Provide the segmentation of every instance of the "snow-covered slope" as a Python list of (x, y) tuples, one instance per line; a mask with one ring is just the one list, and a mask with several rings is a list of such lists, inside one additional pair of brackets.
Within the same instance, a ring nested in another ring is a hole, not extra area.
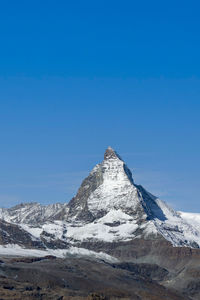
[(0, 218), (8, 222), (18, 223), (19, 224), (21, 223), (33, 225), (37, 225), (41, 223), (43, 223), (47, 221), (58, 219), (67, 215), (68, 209), (68, 208), (67, 204), (56, 203), (54, 204), (46, 205), (42, 205), (38, 203), (23, 203), (8, 209), (0, 209)]
[(179, 213), (182, 218), (183, 219), (189, 224), (193, 226), (199, 231), (200, 231), (200, 213), (193, 213), (183, 212), (179, 212)]
[(52, 255), (57, 257), (64, 258), (73, 256), (76, 257), (81, 257), (83, 256), (90, 257), (90, 259), (94, 259), (103, 260), (109, 262), (118, 262), (118, 259), (107, 254), (102, 252), (97, 252), (89, 250), (82, 248), (73, 247), (73, 246), (67, 249), (47, 249), (43, 250), (35, 249), (27, 249), (20, 246), (16, 244), (9, 244), (5, 246), (0, 245), (0, 255), (7, 256), (20, 256), (24, 257), (29, 256), (40, 257), (44, 257), (48, 255)]
[[(25, 204), (19, 205), (9, 209), (0, 209), (0, 218), (12, 224), (17, 224), (18, 228), (20, 232), (27, 232), (33, 241), (41, 242), (43, 247), (57, 249), (79, 246), (84, 242), (95, 244), (97, 242), (126, 242), (137, 238), (148, 239), (165, 239), (171, 242), (175, 246), (187, 246), (196, 248), (200, 247), (200, 215), (196, 214), (178, 213), (171, 208), (163, 201), (154, 196), (148, 192), (141, 186), (134, 183), (131, 172), (120, 157), (110, 146), (105, 153), (103, 162), (95, 166), (89, 175), (83, 182), (76, 195), (68, 204), (56, 204), (45, 206), (35, 203)], [(21, 244), (16, 239), (15, 244)]]

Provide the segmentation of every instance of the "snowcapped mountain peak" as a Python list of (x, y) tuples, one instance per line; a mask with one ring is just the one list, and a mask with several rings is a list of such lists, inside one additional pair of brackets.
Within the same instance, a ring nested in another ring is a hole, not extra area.
[[(151, 194), (140, 185), (134, 183), (131, 172), (128, 168), (123, 160), (114, 149), (108, 147), (105, 152), (103, 161), (95, 166), (88, 176), (83, 181), (75, 197), (68, 203), (63, 204), (57, 203), (45, 206), (35, 203), (27, 203), (19, 205), (9, 209), (0, 209), (0, 218), (4, 223), (0, 226), (5, 232), (5, 227), (7, 223), (19, 225), (20, 234), (25, 234), (21, 229), (28, 232), (32, 237), (33, 241), (41, 241), (48, 247), (65, 247), (69, 244), (79, 244), (83, 242), (89, 242), (102, 241), (106, 242), (121, 241), (129, 241), (137, 238), (144, 239), (165, 239), (171, 242), (175, 246), (187, 246), (196, 248), (200, 247), (200, 229), (192, 225), (189, 217), (180, 214), (173, 210), (164, 202)], [(10, 231), (15, 227), (10, 226)]]
[[(104, 170), (110, 173), (109, 177), (111, 178), (111, 173), (114, 180), (120, 177), (115, 175), (119, 174), (123, 175), (128, 178), (131, 183), (134, 184), (131, 171), (129, 169), (122, 158), (114, 149), (109, 146), (106, 150), (104, 154), (104, 160), (101, 164), (104, 168), (105, 166)], [(98, 165), (92, 170), (95, 170), (99, 165)]]
[(87, 202), (89, 210), (95, 215), (100, 211), (108, 211), (111, 209), (119, 209), (117, 208), (125, 209), (129, 208), (132, 210), (139, 204), (140, 200), (137, 192), (137, 188), (134, 186), (131, 172), (125, 164), (124, 162), (112, 148), (107, 148), (105, 155), (106, 159), (100, 164), (95, 167), (95, 172), (102, 174), (102, 182), (90, 195)]
[[(110, 233), (115, 232), (113, 239), (117, 239), (122, 240), (138, 238), (146, 238), (150, 236), (161, 236), (170, 241), (174, 245), (181, 245), (193, 247), (200, 245), (200, 234), (191, 226), (182, 219), (179, 214), (172, 209), (164, 202), (145, 190), (143, 187), (134, 183), (131, 172), (118, 154), (110, 146), (106, 150), (103, 161), (95, 166), (86, 179), (82, 183), (77, 194), (69, 203), (68, 221), (73, 225), (73, 232), (78, 240), (78, 234), (80, 227), (84, 228), (84, 234), (87, 235), (86, 230), (91, 232), (88, 236), (89, 240), (93, 236), (97, 239), (104, 239), (99, 231), (103, 230), (102, 233), (107, 230), (107, 238), (111, 239)], [(109, 227), (115, 227), (114, 231)], [(120, 233), (123, 227), (123, 234)]]
[(113, 159), (118, 159), (122, 160), (121, 158), (118, 154), (113, 148), (109, 146), (106, 150), (104, 154), (104, 160)]
[(120, 209), (124, 212), (128, 211), (132, 214), (138, 215), (139, 214), (144, 216), (145, 212), (142, 206), (142, 200), (137, 188), (134, 184), (131, 172), (117, 153), (109, 146), (105, 152), (104, 159), (101, 163), (95, 166), (87, 178), (83, 181), (81, 186), (78, 191), (77, 195), (69, 202), (69, 217), (72, 217), (72, 220), (90, 222), (103, 216), (111, 210), (114, 209)]

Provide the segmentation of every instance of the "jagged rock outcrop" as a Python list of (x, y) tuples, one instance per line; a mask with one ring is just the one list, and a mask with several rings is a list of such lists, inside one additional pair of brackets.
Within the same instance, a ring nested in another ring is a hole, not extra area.
[(12, 245), (16, 244), (26, 248), (32, 248), (45, 249), (45, 247), (40, 239), (37, 239), (33, 237), (30, 233), (24, 230), (18, 226), (14, 224), (13, 224), (0, 220), (0, 245), (7, 245), (12, 244)]

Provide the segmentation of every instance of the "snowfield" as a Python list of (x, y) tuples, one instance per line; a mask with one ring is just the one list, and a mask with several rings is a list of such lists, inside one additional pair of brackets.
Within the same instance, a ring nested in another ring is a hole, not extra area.
[(146, 221), (139, 225), (137, 223), (136, 219), (120, 210), (115, 210), (113, 209), (104, 216), (96, 221), (86, 224), (73, 224), (62, 221), (56, 221), (45, 224), (39, 227), (32, 227), (26, 224), (21, 224), (19, 226), (31, 234), (33, 240), (39, 239), (42, 232), (45, 232), (52, 235), (55, 239), (59, 239), (65, 241), (69, 241), (73, 246), (80, 242), (89, 241), (117, 242), (118, 241), (129, 241), (136, 238), (140, 238), (142, 236), (137, 234), (137, 229), (143, 229), (144, 238), (147, 238), (152, 235), (156, 236), (160, 234), (175, 246), (192, 246), (193, 243), (195, 247), (200, 247), (200, 214), (180, 213), (175, 212), (159, 199), (158, 204), (165, 215), (166, 219), (162, 220), (155, 218), (152, 220)]
[(183, 219), (189, 224), (193, 226), (199, 231), (200, 231), (200, 213), (194, 213), (182, 212), (180, 211), (179, 213), (182, 218)]
[(31, 257), (29, 256), (40, 257), (44, 257), (48, 255), (52, 255), (61, 258), (66, 258), (69, 256), (74, 256), (79, 257), (83, 256), (88, 257), (92, 259), (96, 259), (103, 260), (109, 262), (118, 262), (119, 260), (109, 255), (102, 252), (97, 252), (82, 248), (72, 247), (68, 249), (58, 249), (54, 250), (50, 249), (45, 250), (31, 249), (23, 248), (16, 244), (9, 244), (5, 246), (0, 245), (0, 255), (3, 256), (19, 256), (26, 257), (24, 256)]

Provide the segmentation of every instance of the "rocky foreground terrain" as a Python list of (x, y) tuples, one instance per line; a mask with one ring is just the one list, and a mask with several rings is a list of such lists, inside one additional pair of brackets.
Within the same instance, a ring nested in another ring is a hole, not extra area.
[(8, 209), (0, 209), (0, 299), (120, 299), (157, 300), (200, 299), (200, 215), (176, 212), (164, 202), (151, 194), (139, 185), (135, 184), (130, 171), (121, 158), (110, 146), (105, 153), (103, 162), (95, 166), (89, 175), (83, 182), (76, 195), (69, 203), (43, 206), (37, 203), (21, 204)]
[(170, 275), (167, 269), (160, 267), (155, 264), (142, 263), (137, 264), (129, 262), (119, 263), (107, 263), (104, 261), (94, 261), (87, 258), (76, 258), (60, 259), (53, 257), (43, 258), (4, 258), (1, 263), (0, 290), (0, 299), (58, 299), (136, 299), (134, 300), (145, 299), (153, 300), (160, 299), (172, 299), (170, 300), (188, 299), (187, 294), (183, 295), (173, 289), (164, 287), (162, 283), (166, 283), (170, 279)]

